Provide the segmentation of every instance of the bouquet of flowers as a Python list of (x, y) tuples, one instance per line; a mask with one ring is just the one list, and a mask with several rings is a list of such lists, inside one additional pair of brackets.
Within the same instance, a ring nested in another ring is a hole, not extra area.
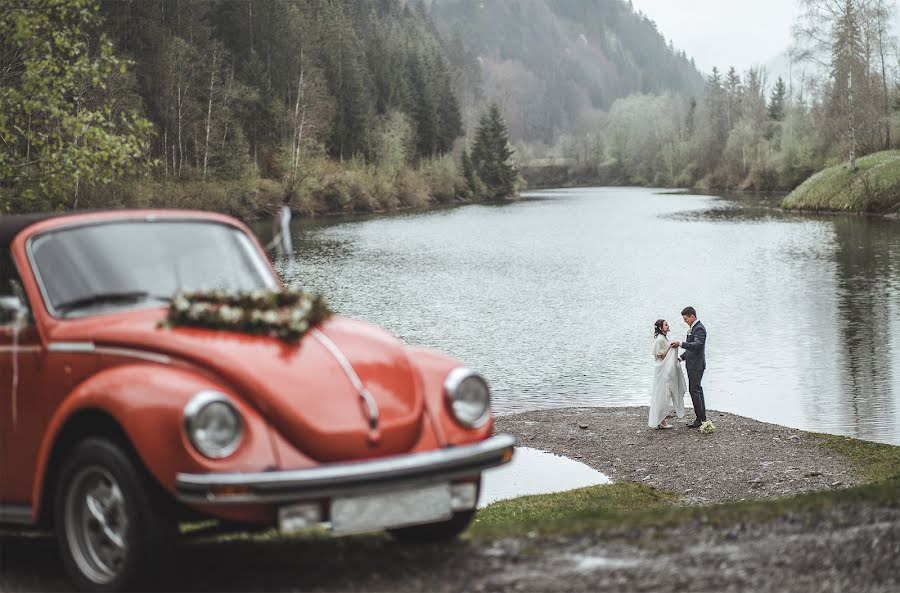
[(702, 422), (699, 428), (699, 432), (705, 434), (711, 434), (715, 432), (716, 428), (714, 424), (711, 420), (706, 420)]
[(160, 324), (166, 327), (184, 326), (216, 329), (258, 335), (269, 335), (290, 343), (297, 343), (308, 330), (325, 320), (333, 314), (321, 295), (294, 289), (280, 289), (245, 292), (206, 291), (196, 292), (182, 292), (175, 295), (170, 303), (167, 319)]

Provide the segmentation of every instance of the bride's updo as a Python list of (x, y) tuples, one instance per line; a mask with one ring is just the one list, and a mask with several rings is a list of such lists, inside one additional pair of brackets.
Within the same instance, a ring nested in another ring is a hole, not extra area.
[(657, 319), (654, 324), (654, 338), (658, 337), (659, 335), (663, 335), (663, 326), (666, 320), (662, 319)]

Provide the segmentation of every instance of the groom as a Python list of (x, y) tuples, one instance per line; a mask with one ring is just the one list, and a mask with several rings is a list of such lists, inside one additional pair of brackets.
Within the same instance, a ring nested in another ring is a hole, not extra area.
[(675, 348), (682, 347), (686, 352), (680, 357), (685, 363), (688, 377), (689, 389), (696, 417), (695, 421), (686, 427), (691, 428), (698, 428), (706, 419), (706, 409), (703, 389), (701, 383), (706, 366), (705, 351), (705, 345), (707, 334), (705, 327), (698, 319), (695, 309), (689, 306), (683, 309), (681, 313), (684, 321), (690, 328), (685, 341), (672, 341), (671, 346)]

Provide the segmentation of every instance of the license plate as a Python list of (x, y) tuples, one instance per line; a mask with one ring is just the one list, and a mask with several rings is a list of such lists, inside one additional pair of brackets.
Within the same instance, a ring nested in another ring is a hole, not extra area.
[(444, 483), (425, 487), (346, 497), (338, 497), (333, 500), (331, 506), (331, 520), (333, 532), (337, 534), (349, 534), (439, 521), (448, 519), (452, 516), (450, 487), (448, 483)]

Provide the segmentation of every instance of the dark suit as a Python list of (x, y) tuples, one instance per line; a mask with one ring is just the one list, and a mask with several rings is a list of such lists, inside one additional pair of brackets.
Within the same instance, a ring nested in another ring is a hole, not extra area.
[(707, 331), (701, 322), (697, 321), (688, 333), (686, 340), (682, 342), (680, 346), (686, 350), (681, 358), (685, 363), (688, 378), (689, 390), (697, 420), (701, 422), (706, 421), (706, 410), (704, 394), (701, 382), (706, 367), (705, 348), (707, 336)]

